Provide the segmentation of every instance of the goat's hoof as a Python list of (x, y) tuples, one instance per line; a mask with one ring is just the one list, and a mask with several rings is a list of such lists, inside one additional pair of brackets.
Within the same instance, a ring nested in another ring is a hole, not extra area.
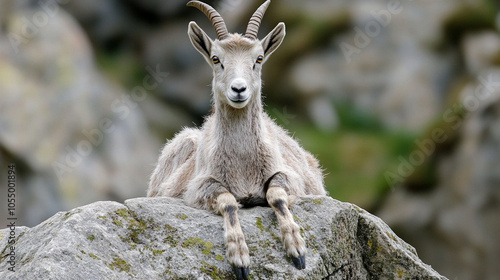
[(293, 263), (296, 268), (300, 270), (305, 269), (306, 265), (305, 255), (303, 255), (296, 258), (294, 257), (291, 258)]
[(241, 267), (233, 266), (233, 269), (236, 276), (238, 280), (248, 280), (249, 278), (249, 268), (247, 267)]

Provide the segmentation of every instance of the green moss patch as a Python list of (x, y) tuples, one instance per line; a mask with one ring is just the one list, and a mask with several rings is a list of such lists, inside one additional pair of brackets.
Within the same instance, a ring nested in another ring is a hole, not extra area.
[(126, 262), (125, 260), (118, 258), (114, 258), (112, 263), (108, 265), (109, 268), (113, 270), (117, 269), (120, 271), (126, 272), (129, 273), (130, 271), (131, 265)]
[(177, 232), (179, 230), (175, 228), (168, 224), (166, 226), (165, 224), (164, 230), (167, 236), (163, 240), (163, 242), (169, 244), (171, 248), (172, 247), (177, 247), (179, 244)]
[(227, 271), (223, 271), (219, 269), (215, 266), (211, 265), (205, 261), (201, 261), (202, 265), (200, 269), (201, 271), (215, 280), (219, 280), (234, 279), (234, 277), (232, 273)]
[(157, 256), (163, 254), (164, 251), (165, 253), (165, 250), (150, 250), (152, 251), (154, 256)]
[(83, 210), (79, 209), (75, 209), (77, 210), (72, 210), (65, 213), (62, 219), (64, 221), (65, 221), (75, 214), (79, 213)]
[(99, 260), (101, 259), (97, 256), (91, 253), (88, 253), (89, 256), (95, 259)]
[(189, 217), (185, 214), (184, 213), (176, 215), (177, 220), (178, 219), (185, 220)]
[(100, 215), (96, 218), (101, 219), (105, 221), (107, 220), (107, 217), (103, 215)]
[(224, 257), (221, 255), (216, 255), (215, 259), (219, 261), (224, 261)]
[(203, 241), (201, 238), (191, 237), (183, 242), (181, 246), (185, 248), (196, 248), (200, 249), (202, 254), (206, 255), (210, 255), (214, 246), (212, 242), (207, 241)]
[(130, 217), (130, 215), (128, 209), (124, 208), (120, 208), (122, 209), (119, 209), (113, 212), (115, 213), (119, 216), (125, 219), (131, 218)]
[(256, 221), (255, 225), (262, 231), (260, 232), (264, 232), (264, 227), (262, 223), (262, 219), (259, 217), (256, 218)]
[[(152, 228), (150, 229), (156, 230), (154, 221), (152, 218), (147, 221), (136, 216), (135, 213), (130, 211), (126, 208), (122, 208), (108, 213), (109, 217), (111, 217), (113, 224), (122, 227), (126, 227), (129, 231), (126, 236), (120, 236), (121, 240), (128, 243), (140, 243), (139, 239), (140, 235), (145, 234), (147, 228)], [(130, 245), (135, 247), (135, 244), (130, 244)]]
[(314, 199), (313, 202), (315, 204), (323, 204), (323, 201), (320, 199)]
[(123, 222), (120, 220), (116, 218), (113, 218), (113, 223), (118, 226), (122, 226)]
[(182, 247), (187, 248), (191, 248), (195, 246), (197, 244), (202, 244), (205, 242), (200, 238), (191, 237), (185, 241), (182, 245)]

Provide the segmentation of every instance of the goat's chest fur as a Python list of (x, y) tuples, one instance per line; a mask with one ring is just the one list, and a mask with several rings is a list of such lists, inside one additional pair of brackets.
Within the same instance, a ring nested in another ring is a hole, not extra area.
[(224, 185), (235, 197), (239, 201), (243, 204), (256, 204), (265, 203), (265, 190), (264, 186), (266, 182), (277, 170), (276, 166), (279, 164), (276, 161), (279, 152), (276, 148), (275, 141), (267, 130), (266, 126), (262, 119), (258, 117), (254, 117), (251, 121), (236, 118), (229, 124), (226, 127), (214, 129), (216, 124), (212, 119), (208, 119), (204, 126), (203, 133), (205, 140), (202, 145), (207, 145), (201, 150), (205, 151), (202, 156), (198, 161), (203, 164), (200, 168), (206, 168), (207, 175), (213, 177)]

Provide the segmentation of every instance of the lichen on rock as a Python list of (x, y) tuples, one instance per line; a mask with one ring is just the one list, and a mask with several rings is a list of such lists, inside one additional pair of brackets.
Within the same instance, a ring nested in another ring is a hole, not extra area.
[[(225, 257), (223, 218), (209, 212), (188, 207), (181, 200), (170, 198), (135, 198), (122, 204), (114, 202), (98, 202), (72, 210), (66, 213), (60, 212), (36, 227), (22, 229), (23, 234), (16, 242), (18, 266), (15, 275), (6, 269), (8, 265), (4, 253), (0, 259), (0, 279), (9, 279), (147, 279), (234, 279), (231, 267)], [(414, 249), (399, 238), (378, 218), (348, 203), (343, 203), (330, 198), (317, 196), (299, 199), (291, 211), (308, 246), (306, 270), (296, 270), (287, 256), (280, 239), (280, 232), (276, 218), (271, 208), (261, 207), (240, 210), (239, 215), (241, 224), (251, 255), (250, 274), (253, 279), (446, 279), (420, 261)], [(0, 241), (0, 252), (7, 246), (7, 239), (3, 237)], [(0, 230), (0, 236), (5, 236), (8, 230)]]

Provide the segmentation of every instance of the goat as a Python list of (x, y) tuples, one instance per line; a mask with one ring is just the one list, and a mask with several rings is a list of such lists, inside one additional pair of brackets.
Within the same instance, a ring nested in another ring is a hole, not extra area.
[(193, 21), (189, 23), (188, 35), (192, 44), (213, 69), (212, 95), (213, 113), (207, 117), (200, 129), (185, 128), (165, 145), (151, 178), (147, 195), (151, 197), (162, 196), (181, 198), (192, 207), (209, 210), (222, 215), (224, 219), (225, 237), (228, 260), (233, 267), (238, 279), (248, 279), (250, 261), (248, 248), (238, 218), (238, 210), (240, 206), (270, 205), (277, 216), (285, 248), (296, 268), (305, 269), (306, 246), (289, 208), (294, 198), (309, 195), (325, 195), (322, 171), (316, 158), (306, 151), (264, 112), (261, 95), (261, 74), (262, 66), (282, 43), (285, 35), (285, 25), (281, 22), (262, 40), (256, 39), (261, 20), (269, 4), (269, 0), (259, 7), (250, 19), (245, 35), (228, 33), (224, 20), (213, 7), (198, 1), (191, 1), (186, 5), (198, 8), (209, 18), (216, 31), (217, 39), (213, 40)]

